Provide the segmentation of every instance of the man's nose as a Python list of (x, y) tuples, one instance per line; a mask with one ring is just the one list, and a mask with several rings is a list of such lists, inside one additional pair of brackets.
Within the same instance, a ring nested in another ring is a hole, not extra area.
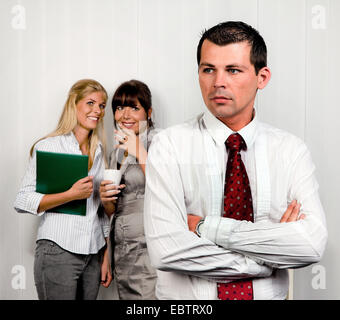
[(225, 73), (221, 71), (217, 71), (219, 72), (216, 72), (216, 75), (214, 81), (214, 86), (215, 88), (219, 88), (221, 87), (226, 88), (226, 79), (227, 81)]

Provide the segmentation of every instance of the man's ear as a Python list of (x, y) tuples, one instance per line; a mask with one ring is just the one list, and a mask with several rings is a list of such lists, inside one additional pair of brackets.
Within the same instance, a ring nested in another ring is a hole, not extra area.
[(257, 77), (258, 77), (258, 89), (263, 89), (268, 83), (271, 77), (271, 72), (269, 68), (267, 67), (263, 67), (263, 68), (259, 70)]

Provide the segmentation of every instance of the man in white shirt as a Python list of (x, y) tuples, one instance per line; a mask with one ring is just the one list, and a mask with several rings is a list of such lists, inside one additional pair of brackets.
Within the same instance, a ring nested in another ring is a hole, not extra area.
[[(197, 49), (199, 80), (203, 99), (208, 110), (191, 121), (165, 129), (155, 136), (149, 152), (147, 162), (144, 213), (146, 238), (152, 264), (157, 268), (158, 278), (156, 294), (159, 299), (217, 299), (217, 283), (226, 283), (248, 278), (252, 282), (253, 299), (285, 299), (288, 291), (288, 268), (298, 268), (320, 261), (327, 241), (327, 233), (325, 217), (318, 193), (318, 185), (314, 175), (315, 169), (308, 150), (303, 141), (288, 133), (259, 122), (256, 116), (254, 105), (257, 90), (265, 87), (270, 79), (270, 71), (266, 64), (266, 45), (256, 30), (242, 22), (226, 22), (213, 27), (203, 34)], [(228, 152), (225, 146), (226, 139), (236, 131), (246, 144), (246, 150), (241, 150), (240, 154), (249, 178), (254, 216), (252, 222), (223, 217), (224, 195), (224, 185)]]

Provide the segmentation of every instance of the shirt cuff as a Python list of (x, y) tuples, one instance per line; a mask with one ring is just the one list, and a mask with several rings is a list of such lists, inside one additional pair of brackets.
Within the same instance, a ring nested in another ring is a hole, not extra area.
[(103, 225), (102, 227), (103, 233), (105, 238), (109, 237), (110, 231), (110, 225)]
[(216, 238), (217, 226), (219, 225), (221, 217), (217, 216), (206, 216), (203, 224), (201, 228), (202, 228), (201, 237), (208, 239), (213, 242), (215, 242)]
[(234, 223), (233, 219), (229, 219), (218, 216), (207, 216), (204, 221), (202, 228), (202, 237), (203, 237), (219, 245), (222, 243), (224, 248), (228, 248), (228, 242), (231, 231)]
[(109, 237), (110, 233), (110, 220), (106, 214), (103, 207), (101, 206), (97, 209), (103, 211), (99, 214), (103, 215), (99, 218), (101, 226), (102, 226), (103, 233), (105, 238)]
[(18, 213), (29, 213), (40, 216), (44, 214), (45, 212), (46, 211), (40, 212), (38, 214), (38, 209), (41, 201), (44, 196), (45, 195), (40, 193), (34, 192), (30, 193), (27, 197), (17, 198), (14, 206)]

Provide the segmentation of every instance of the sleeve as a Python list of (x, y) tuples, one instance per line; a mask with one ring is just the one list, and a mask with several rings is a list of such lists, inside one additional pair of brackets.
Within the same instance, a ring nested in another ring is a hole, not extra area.
[(177, 272), (199, 277), (214, 281), (224, 282), (251, 277), (265, 277), (271, 275), (272, 268), (257, 263), (242, 254), (234, 253), (218, 246), (208, 239), (200, 238), (188, 229), (187, 214), (184, 197), (184, 191), (179, 168), (173, 148), (167, 136), (162, 132), (155, 136), (149, 151), (146, 168), (146, 186), (144, 204), (144, 218), (147, 246), (152, 264), (159, 270)]
[[(99, 203), (97, 211), (99, 222), (102, 228), (103, 234), (105, 238), (109, 237), (110, 231), (110, 219), (106, 213), (103, 205), (100, 199), (100, 193), (99, 191), (101, 182), (104, 178), (105, 165), (104, 156), (101, 160), (100, 168), (101, 172), (101, 173), (98, 174), (98, 178), (95, 179), (95, 184), (96, 182), (94, 193), (96, 194), (95, 197), (98, 201)], [(112, 168), (111, 163), (111, 161), (114, 156), (114, 151), (112, 151), (109, 157), (109, 168)]]
[(104, 208), (102, 204), (100, 204), (98, 208), (98, 211), (99, 221), (102, 227), (103, 233), (105, 238), (109, 237), (110, 231), (110, 220), (106, 213), (105, 212)]
[(297, 156), (290, 164), (290, 169), (284, 172), (289, 174), (288, 179), (287, 202), (296, 199), (301, 205), (300, 212), (305, 214), (306, 218), (295, 222), (281, 223), (269, 221), (249, 222), (220, 217), (206, 217), (202, 235), (218, 245), (235, 252), (242, 254), (251, 258), (260, 263), (264, 263), (274, 268), (294, 268), (303, 267), (316, 262), (320, 261), (326, 245), (327, 239), (327, 231), (325, 217), (323, 209), (318, 192), (318, 184), (314, 175), (315, 167), (313, 163), (309, 152), (306, 146), (302, 144), (299, 149)]
[(39, 205), (44, 195), (40, 193), (36, 192), (36, 151), (37, 146), (36, 145), (33, 151), (32, 157), (30, 157), (28, 166), (22, 181), (14, 203), (14, 209), (19, 213), (30, 213), (35, 215), (40, 216), (44, 214), (44, 212), (38, 213)]

